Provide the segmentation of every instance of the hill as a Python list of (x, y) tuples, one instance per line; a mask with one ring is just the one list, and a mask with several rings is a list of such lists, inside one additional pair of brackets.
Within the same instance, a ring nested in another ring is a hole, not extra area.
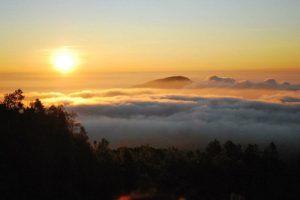
[(172, 77), (168, 77), (160, 79), (153, 80), (139, 85), (133, 86), (135, 88), (167, 88), (174, 89), (183, 88), (193, 83), (189, 78), (182, 76), (170, 76)]

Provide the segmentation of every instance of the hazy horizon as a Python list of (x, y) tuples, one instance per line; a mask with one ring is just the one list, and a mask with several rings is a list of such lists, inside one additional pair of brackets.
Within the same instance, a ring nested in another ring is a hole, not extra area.
[(125, 88), (130, 87), (134, 85), (139, 84), (153, 80), (173, 76), (184, 76), (189, 78), (194, 81), (202, 81), (211, 76), (231, 77), (240, 81), (247, 80), (257, 82), (269, 79), (274, 79), (281, 83), (286, 81), (295, 84), (300, 84), (300, 70), (295, 70), (291, 71), (285, 70), (242, 70), (228, 70), (226, 71), (210, 70), (204, 71), (167, 71), (163, 72), (159, 71), (147, 72), (86, 72), (79, 73), (65, 74), (60, 75), (55, 72), (50, 73), (40, 72), (14, 72), (0, 73), (0, 83), (1, 85), (0, 92), (11, 92), (12, 90), (20, 88), (28, 92), (45, 92), (43, 91), (52, 92), (66, 92), (82, 90), (94, 89)]

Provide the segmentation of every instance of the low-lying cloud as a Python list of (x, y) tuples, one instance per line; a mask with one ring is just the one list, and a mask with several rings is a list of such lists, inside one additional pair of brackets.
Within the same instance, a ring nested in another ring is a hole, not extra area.
[(300, 103), (300, 98), (296, 97), (286, 96), (281, 98), (281, 102), (286, 103)]
[(249, 80), (245, 80), (239, 81), (233, 78), (228, 77), (210, 76), (206, 81), (196, 82), (192, 87), (204, 88), (205, 87), (218, 87), (225, 88), (246, 89), (265, 89), (286, 90), (300, 90), (300, 84), (292, 84), (288, 82), (284, 82), (280, 83), (276, 80), (271, 78), (260, 82), (254, 82)]
[(68, 108), (78, 113), (81, 121), (86, 127), (90, 137), (93, 139), (99, 139), (104, 137), (112, 141), (113, 146), (150, 144), (156, 146), (175, 146), (183, 148), (196, 148), (217, 137), (220, 141), (231, 140), (242, 143), (251, 143), (266, 144), (273, 141), (280, 145), (282, 148), (287, 147), (298, 149), (300, 138), (300, 104), (281, 104), (246, 100), (233, 98), (185, 97), (187, 96), (169, 95), (171, 96), (161, 96), (160, 99), (169, 101), (164, 102), (158, 101), (129, 101), (121, 103), (105, 105), (73, 106)]
[[(113, 89), (92, 91), (88, 90), (68, 93), (31, 93), (27, 94), (29, 101), (40, 97), (46, 105), (55, 104), (64, 104), (68, 109), (77, 113), (79, 120), (85, 127), (91, 140), (96, 140), (107, 137), (113, 147), (125, 145), (132, 146), (147, 144), (160, 147), (175, 146), (182, 148), (193, 148), (202, 147), (212, 140), (216, 138), (222, 141), (229, 140), (241, 143), (249, 143), (266, 144), (274, 141), (286, 153), (290, 150), (300, 150), (300, 91), (280, 90), (268, 90), (258, 89), (240, 90), (227, 88), (200, 88), (176, 90), (142, 89)], [(225, 84), (236, 84), (231, 79), (227, 79)], [(222, 79), (216, 79), (217, 82), (222, 82)]]

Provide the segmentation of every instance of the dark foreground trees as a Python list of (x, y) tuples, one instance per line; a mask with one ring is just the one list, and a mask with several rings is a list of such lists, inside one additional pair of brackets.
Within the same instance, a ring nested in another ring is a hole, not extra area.
[(0, 106), (0, 199), (102, 199), (106, 200), (119, 198), (117, 196), (133, 193), (132, 199), (137, 199), (142, 197), (150, 199), (155, 193), (162, 199), (177, 199), (181, 197), (192, 200), (199, 199), (260, 199), (300, 199), (298, 190), (300, 185), (299, 166), (287, 166), (280, 160), (275, 144), (271, 143), (267, 148), (260, 150), (258, 146), (253, 144), (244, 147), (231, 141), (221, 144), (216, 140), (209, 143), (205, 150), (185, 151), (174, 148), (159, 149), (148, 146), (142, 146), (133, 148), (121, 147), (117, 149), (109, 149), (109, 142), (104, 139), (90, 143), (83, 127), (75, 120), (74, 115), (65, 111), (63, 107), (59, 106), (44, 107), (41, 101), (37, 100), (25, 108), (22, 102), (24, 97), (21, 89), (6, 95)]

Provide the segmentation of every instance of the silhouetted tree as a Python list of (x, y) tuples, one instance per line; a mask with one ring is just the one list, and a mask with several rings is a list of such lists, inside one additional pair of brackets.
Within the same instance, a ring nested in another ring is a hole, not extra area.
[(4, 104), (6, 108), (15, 110), (19, 110), (23, 108), (23, 104), (22, 102), (24, 98), (23, 91), (21, 89), (17, 89), (19, 90), (16, 90), (12, 93), (6, 94), (4, 97), (3, 104)]
[(249, 164), (255, 164), (259, 163), (258, 161), (260, 158), (260, 152), (258, 146), (259, 145), (254, 144), (253, 146), (253, 144), (249, 144), (246, 149), (244, 153), (245, 153), (244, 158), (245, 161)]
[(209, 143), (206, 149), (206, 151), (209, 155), (214, 156), (219, 155), (222, 151), (222, 147), (219, 141), (215, 139), (215, 140)]
[(41, 101), (38, 99), (36, 99), (35, 102), (30, 103), (30, 107), (34, 110), (38, 112), (43, 112), (41, 113), (45, 112), (45, 108)]
[(279, 156), (276, 145), (275, 145), (272, 141), (269, 146), (264, 150), (264, 157), (268, 159), (276, 160), (280, 157)]
[(237, 145), (235, 144), (231, 141), (227, 141), (224, 145), (225, 154), (232, 159), (236, 159), (240, 156), (242, 152), (241, 145), (239, 144)]

